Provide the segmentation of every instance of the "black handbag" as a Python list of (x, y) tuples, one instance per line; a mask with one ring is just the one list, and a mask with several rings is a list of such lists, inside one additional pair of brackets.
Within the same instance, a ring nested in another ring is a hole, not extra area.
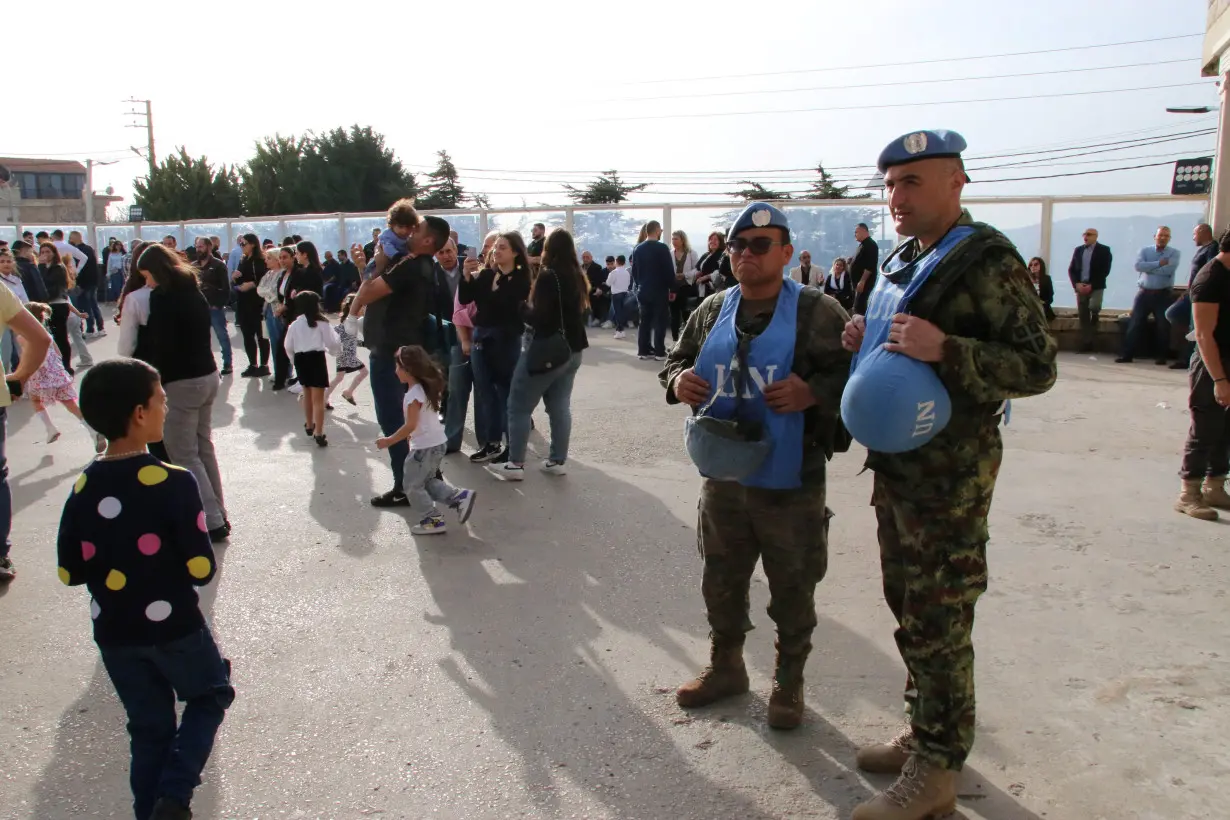
[(527, 372), (532, 375), (540, 375), (552, 372), (568, 363), (572, 355), (572, 350), (564, 332), (564, 316), (562, 300), (562, 291), (558, 272), (552, 271), (557, 286), (560, 314), (560, 325), (556, 333), (544, 338), (532, 338), (525, 353)]

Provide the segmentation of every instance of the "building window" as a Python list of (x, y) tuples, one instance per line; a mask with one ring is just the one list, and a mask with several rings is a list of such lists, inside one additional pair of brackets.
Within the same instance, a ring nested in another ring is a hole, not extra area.
[(23, 199), (81, 199), (86, 177), (82, 174), (28, 173), (23, 172), (16, 175)]

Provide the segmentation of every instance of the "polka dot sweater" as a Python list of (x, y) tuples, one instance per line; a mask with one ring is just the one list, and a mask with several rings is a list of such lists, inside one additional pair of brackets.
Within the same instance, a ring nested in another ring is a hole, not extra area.
[(205, 622), (198, 605), (196, 587), (205, 585), (214, 577), (216, 566), (197, 484), (191, 472), (162, 462), (149, 454), (112, 461), (95, 461), (78, 477), (63, 510), (58, 537), (59, 577), (67, 586), (86, 584), (92, 596), (90, 607), (96, 642), (102, 645), (153, 645), (181, 638), (201, 628)]

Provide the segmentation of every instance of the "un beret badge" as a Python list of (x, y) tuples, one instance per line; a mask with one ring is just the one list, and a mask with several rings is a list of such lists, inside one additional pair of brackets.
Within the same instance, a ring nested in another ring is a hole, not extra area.
[(926, 150), (928, 142), (926, 133), (918, 132), (905, 137), (903, 146), (906, 152), (911, 155), (916, 155)]
[(752, 212), (751, 219), (754, 226), (761, 228), (768, 226), (771, 223), (772, 217), (771, 213), (767, 209), (763, 209)]

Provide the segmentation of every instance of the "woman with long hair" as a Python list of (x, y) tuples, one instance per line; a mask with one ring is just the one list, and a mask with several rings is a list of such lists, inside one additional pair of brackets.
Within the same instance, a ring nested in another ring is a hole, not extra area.
[(123, 243), (119, 239), (114, 239), (109, 246), (106, 264), (106, 290), (108, 301), (114, 301), (118, 298), (123, 286), (128, 265), (128, 254)]
[(542, 256), (542, 266), (534, 282), (529, 302), (523, 306), (522, 315), (526, 326), (527, 351), (536, 340), (545, 340), (562, 334), (572, 352), (567, 361), (543, 373), (530, 373), (530, 357), (522, 355), (516, 365), (508, 398), (508, 457), (505, 463), (488, 465), (487, 469), (502, 480), (522, 481), (532, 414), (540, 401), (544, 403), (550, 422), (550, 453), (540, 468), (551, 475), (565, 474), (571, 427), (570, 400), (576, 374), (581, 364), (583, 350), (588, 347), (584, 317), (588, 304), (588, 281), (578, 264), (574, 240), (567, 230), (557, 227), (547, 236)]
[(72, 363), (72, 351), (69, 337), (68, 322), (71, 306), (68, 297), (69, 284), (67, 271), (55, 245), (49, 242), (43, 242), (39, 247), (38, 257), (39, 261), (38, 267), (48, 293), (48, 302), (51, 312), (47, 325), (61, 355), (65, 370), (70, 376), (74, 374)]
[(476, 400), (487, 401), (488, 436), (486, 445), (470, 457), (473, 463), (504, 463), (509, 455), (501, 443), (508, 430), (508, 400), (513, 376), (521, 351), (521, 335), (524, 328), (521, 309), (530, 292), (531, 282), (530, 265), (525, 244), (520, 234), (516, 231), (501, 234), (492, 247), (489, 264), (480, 271), (464, 271), (458, 290), (458, 301), (463, 305), (476, 304), (471, 362), (476, 389)]
[(690, 246), (686, 233), (680, 229), (672, 233), (671, 241), (676, 273), (674, 285), (671, 291), (671, 300), (670, 307), (672, 340), (677, 341), (682, 326), (690, 313), (690, 300), (696, 297), (698, 292), (694, 284), (697, 273), (697, 256)]
[(1033, 257), (1028, 264), (1028, 268), (1032, 282), (1043, 304), (1045, 316), (1048, 322), (1053, 321), (1056, 315), (1052, 307), (1054, 299), (1054, 288), (1052, 278), (1048, 273), (1045, 261), (1039, 257)]
[(273, 308), (277, 301), (277, 291), (282, 275), (282, 265), (279, 252), (277, 248), (272, 247), (262, 252), (266, 268), (266, 272), (258, 284), (257, 291), (262, 300), (262, 311), (266, 332), (266, 337), (272, 346), (277, 336), (277, 318), (274, 314)]
[(163, 444), (174, 463), (191, 471), (196, 478), (204, 509), (206, 527), (212, 540), (221, 541), (229, 537), (231, 529), (225, 506), (221, 477), (212, 440), (212, 407), (218, 393), (220, 381), (211, 346), (212, 324), (209, 304), (200, 289), (195, 270), (174, 251), (162, 245), (152, 244), (144, 248), (136, 265), (152, 287), (146, 331), (148, 335), (150, 362), (160, 373), (168, 401)]
[(282, 274), (277, 283), (275, 302), (272, 310), (276, 324), (276, 332), (271, 340), (274, 365), (272, 390), (279, 391), (285, 388), (292, 375), (291, 363), (284, 347), (286, 328), (293, 317), (287, 316), (289, 302), (291, 298), (290, 281), (297, 268), (295, 246), (287, 245), (280, 248), (278, 253)]
[[(473, 346), (474, 318), (478, 306), (473, 303), (461, 305), (459, 287), (454, 299), (452, 320), (459, 342), (450, 353), (450, 367), (448, 377), (448, 401), (445, 412), (448, 453), (460, 452), (470, 396), (474, 395), (474, 429), (478, 452), (484, 451), (491, 440), (489, 410), (492, 400), (484, 391), (489, 387), (474, 380), (471, 359)], [(476, 272), (485, 264), (500, 233), (497, 229), (488, 233), (475, 257), (465, 259), (462, 270)]]
[(697, 275), (695, 279), (699, 298), (704, 298), (717, 290), (714, 279), (719, 277), (719, 269), (725, 249), (725, 237), (721, 232), (712, 231), (707, 238), (707, 250), (699, 259), (697, 265)]
[(264, 301), (257, 289), (267, 271), (264, 255), (256, 235), (249, 233), (240, 237), (241, 259), (232, 279), (236, 297), (235, 316), (243, 337), (245, 353), (249, 362), (248, 368), (241, 373), (241, 377), (259, 377), (269, 375), (270, 341), (265, 338), (262, 330)]

